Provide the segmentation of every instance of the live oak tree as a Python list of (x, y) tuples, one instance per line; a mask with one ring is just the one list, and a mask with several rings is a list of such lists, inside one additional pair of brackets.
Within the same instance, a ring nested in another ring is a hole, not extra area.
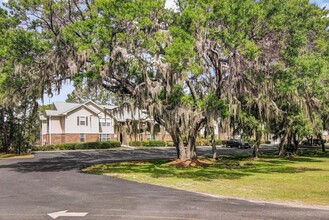
[(19, 20), (8, 14), (6, 10), (0, 8), (0, 85), (0, 95), (1, 135), (1, 141), (2, 151), (8, 152), (10, 148), (17, 151), (19, 153), (33, 143), (36, 137), (36, 121), (38, 121), (37, 109), (38, 105), (36, 100), (41, 96), (42, 90), (38, 85), (39, 76), (34, 74), (33, 70), (30, 68), (36, 57), (41, 56), (45, 46), (41, 40), (35, 32), (30, 32), (19, 26)]
[[(284, 153), (284, 142), (291, 142), (293, 133), (292, 128), (304, 127), (295, 125), (301, 122), (298, 115), (303, 114), (303, 125), (315, 124), (312, 115), (317, 114), (315, 104), (310, 100), (318, 98), (314, 92), (318, 88), (327, 88), (326, 81), (328, 74), (327, 69), (322, 61), (324, 55), (319, 53), (322, 47), (326, 48), (324, 41), (328, 35), (328, 20), (326, 16), (329, 12), (319, 8), (307, 1), (292, 0), (288, 1), (227, 1), (179, 1), (186, 8), (191, 7), (191, 11), (195, 10), (195, 4), (200, 9), (197, 13), (207, 14), (206, 21), (199, 30), (197, 39), (201, 39), (200, 51), (204, 58), (205, 62), (214, 73), (214, 82), (217, 82), (217, 97), (225, 100), (229, 103), (232, 119), (254, 118), (250, 120), (244, 120), (244, 123), (252, 123), (248, 125), (253, 128), (256, 138), (256, 143), (254, 149), (254, 156), (257, 156), (260, 143), (264, 130), (275, 131), (270, 122), (274, 120), (280, 120), (285, 126), (281, 131), (280, 156)], [(289, 112), (282, 103), (288, 104), (297, 101), (302, 110), (293, 114), (292, 123), (287, 123)], [(315, 52), (318, 61), (312, 63), (310, 68), (305, 69), (299, 61), (308, 57)], [(311, 83), (302, 77), (303, 71), (308, 73)], [(307, 92), (306, 88), (311, 91), (312, 97), (307, 98)], [(305, 115), (306, 107), (313, 113)], [(299, 132), (301, 138), (303, 132)]]
[[(178, 0), (177, 10), (165, 9), (165, 0), (112, 0), (70, 0), (66, 1), (32, 0), (9, 0), (8, 5), (27, 33), (34, 33), (42, 44), (49, 45), (25, 65), (13, 65), (20, 70), (24, 67), (38, 77), (41, 89), (51, 93), (53, 87), (60, 88), (61, 80), (71, 78), (82, 79), (93, 85), (101, 86), (120, 98), (121, 103), (133, 110), (137, 108), (146, 109), (153, 121), (163, 126), (171, 136), (177, 149), (177, 156), (182, 162), (196, 158), (195, 141), (200, 129), (204, 127), (209, 132), (212, 139), (214, 153), (216, 152), (214, 140), (214, 123), (233, 124), (237, 121), (242, 123), (245, 129), (249, 128), (257, 136), (253, 156), (258, 156), (259, 145), (265, 129), (274, 133), (281, 138), (280, 155), (284, 154), (284, 143), (319, 127), (319, 115), (326, 122), (327, 91), (328, 61), (328, 51), (322, 48), (328, 48), (328, 26), (327, 11), (319, 8), (305, 0), (263, 0), (259, 1), (247, 0), (230, 1), (226, 0)], [(306, 126), (305, 132), (299, 129)]]
[[(182, 26), (184, 22), (178, 14), (164, 8), (165, 1), (153, 1), (69, 1), (65, 2), (45, 1), (36, 2), (32, 1), (9, 1), (10, 5), (18, 15), (30, 14), (30, 17), (26, 17), (25, 23), (31, 28), (36, 27), (53, 45), (48, 54), (50, 62), (44, 64), (47, 68), (41, 68), (42, 74), (55, 78), (64, 78), (71, 77), (76, 74), (86, 74), (89, 80), (101, 78), (100, 82), (106, 89), (121, 96), (131, 109), (138, 108), (147, 109), (152, 120), (165, 127), (167, 132), (171, 135), (177, 149), (178, 158), (183, 161), (196, 158), (195, 141), (199, 131), (207, 121), (210, 108), (218, 109), (225, 104), (220, 101), (213, 100), (212, 96), (207, 97), (202, 94), (203, 87), (198, 81), (204, 82), (202, 69), (198, 64), (194, 37)], [(212, 104), (208, 109), (207, 102)]]

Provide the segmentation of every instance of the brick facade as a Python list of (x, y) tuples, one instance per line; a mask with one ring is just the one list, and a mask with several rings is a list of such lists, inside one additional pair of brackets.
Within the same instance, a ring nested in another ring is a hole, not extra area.
[[(42, 135), (41, 140), (41, 144), (57, 144), (70, 143), (74, 143), (81, 142), (80, 139), (80, 134), (74, 134), (70, 133), (68, 134), (50, 134), (52, 135), (46, 134), (47, 135)], [(85, 138), (84, 142), (94, 142), (99, 141), (99, 134), (85, 134)]]

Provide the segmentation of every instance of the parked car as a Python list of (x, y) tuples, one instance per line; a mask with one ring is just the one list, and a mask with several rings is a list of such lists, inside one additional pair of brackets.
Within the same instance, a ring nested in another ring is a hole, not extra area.
[(311, 140), (304, 140), (299, 144), (302, 146), (321, 146), (322, 143), (320, 139), (313, 139), (313, 145)]
[(242, 139), (229, 139), (228, 141), (227, 139), (225, 146), (228, 147), (233, 148), (231, 147), (236, 147), (241, 149), (244, 148), (251, 148), (250, 144), (247, 142), (243, 142)]

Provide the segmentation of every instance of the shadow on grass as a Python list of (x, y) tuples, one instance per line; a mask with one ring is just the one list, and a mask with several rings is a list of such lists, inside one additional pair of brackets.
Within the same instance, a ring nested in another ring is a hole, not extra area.
[(288, 159), (276, 158), (270, 155), (265, 157), (258, 161), (251, 160), (249, 155), (244, 155), (222, 156), (220, 160), (211, 165), (207, 165), (195, 167), (179, 167), (167, 165), (168, 160), (154, 160), (149, 162), (141, 163), (128, 162), (122, 163), (114, 163), (128, 160), (123, 158), (131, 158), (131, 160), (142, 161), (146, 158), (152, 158), (152, 155), (162, 155), (162, 158), (175, 158), (175, 150), (170, 151), (147, 149), (149, 150), (119, 151), (104, 151), (91, 153), (85, 152), (74, 152), (58, 154), (40, 154), (41, 158), (37, 158), (27, 161), (20, 161), (4, 162), (0, 165), (0, 169), (9, 169), (12, 171), (24, 173), (33, 172), (52, 172), (76, 170), (80, 171), (82, 169), (97, 164), (111, 163), (107, 165), (101, 165), (93, 170), (92, 173), (141, 173), (148, 174), (155, 178), (176, 177), (190, 179), (194, 180), (209, 181), (213, 179), (237, 179), (252, 175), (278, 173), (291, 173), (291, 174), (304, 172), (323, 171), (319, 169), (308, 168), (307, 165), (301, 165), (302, 168), (291, 167), (292, 164), (304, 163), (323, 162), (319, 158), (329, 158), (328, 154), (322, 154), (318, 152), (309, 152), (301, 157), (297, 157), (293, 159)]
[(324, 152), (323, 152), (320, 150), (300, 150), (297, 152), (298, 156), (308, 157), (325, 158), (329, 158), (329, 153), (328, 151)]
[[(113, 163), (95, 166), (87, 170), (87, 172), (98, 174), (106, 173), (125, 174), (146, 174), (153, 178), (176, 178), (191, 179), (197, 181), (210, 181), (214, 179), (239, 179), (248, 176), (260, 174), (293, 174), (305, 172), (322, 171), (322, 169), (309, 168), (305, 166), (303, 167), (294, 167), (288, 166), (298, 162), (279, 158), (264, 159), (256, 161), (248, 161), (248, 156), (244, 155), (240, 155), (238, 156), (227, 156), (223, 157), (218, 161), (213, 164), (194, 167), (187, 167), (168, 165), (169, 160), (159, 160), (144, 162), (135, 162)], [(311, 158), (310, 160), (306, 160), (303, 162), (314, 162)]]

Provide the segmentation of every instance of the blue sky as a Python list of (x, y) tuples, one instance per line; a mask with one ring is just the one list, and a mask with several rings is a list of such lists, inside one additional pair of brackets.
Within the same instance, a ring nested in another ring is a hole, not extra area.
[[(65, 84), (64, 84), (60, 92), (60, 94), (56, 94), (56, 92), (52, 98), (51, 98), (46, 95), (44, 97), (44, 104), (48, 104), (53, 102), (56, 101), (65, 101), (67, 97), (67, 94), (70, 94), (73, 90), (74, 89), (72, 85), (73, 84), (67, 83)], [(321, 7), (327, 6), (328, 9), (329, 7), (329, 0), (310, 0), (310, 2), (315, 3)], [(167, 0), (166, 7), (172, 7), (174, 4), (174, 0)], [(8, 0), (0, 0), (0, 3), (6, 2)]]
[(328, 5), (329, 7), (329, 0), (312, 0), (310, 1), (317, 4), (321, 7), (322, 7), (326, 5)]

